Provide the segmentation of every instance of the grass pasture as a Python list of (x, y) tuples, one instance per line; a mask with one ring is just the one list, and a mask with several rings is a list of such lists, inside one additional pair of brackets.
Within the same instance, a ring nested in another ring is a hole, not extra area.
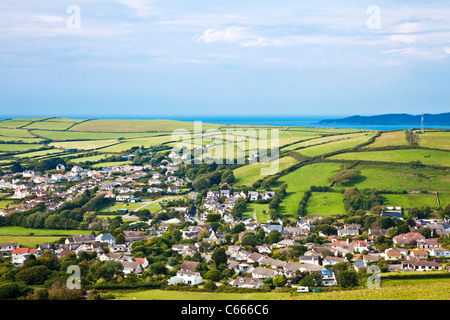
[[(233, 173), (236, 179), (235, 185), (246, 185), (250, 186), (263, 176), (260, 176), (262, 168), (269, 168), (272, 164), (264, 164), (258, 161), (258, 163), (246, 165), (233, 170)], [(278, 163), (274, 163), (272, 167), (276, 167), (278, 165), (279, 168), (278, 171), (281, 171), (297, 163), (295, 159), (289, 156), (279, 158)]]
[(374, 188), (378, 190), (383, 190), (398, 191), (409, 190), (450, 191), (450, 173), (446, 170), (435, 170), (431, 168), (415, 168), (408, 166), (376, 165), (358, 165), (353, 168), (361, 171), (361, 175), (356, 181), (345, 186), (334, 185), (334, 189), (356, 187), (360, 189), (369, 188)]
[(450, 291), (450, 279), (443, 278), (436, 282), (436, 279), (430, 280), (412, 280), (396, 282), (392, 282), (392, 280), (382, 280), (380, 289), (367, 289), (339, 290), (316, 293), (311, 292), (307, 293), (274, 292), (234, 293), (170, 291), (165, 290), (123, 291), (112, 291), (117, 300), (234, 300), (238, 301), (249, 300), (345, 300), (449, 300), (448, 292)]
[(279, 210), (280, 214), (296, 217), (297, 213), (298, 205), (303, 196), (304, 192), (308, 190), (312, 185), (321, 186), (328, 186), (331, 182), (330, 178), (340, 170), (340, 164), (336, 163), (314, 163), (316, 164), (305, 165), (286, 175), (279, 178), (278, 181), (278, 185), (287, 184), (287, 194), (280, 205)]
[(371, 161), (390, 162), (407, 163), (413, 161), (421, 161), (423, 164), (430, 165), (450, 167), (450, 153), (446, 151), (442, 151), (421, 149), (399, 149), (397, 150), (367, 151), (361, 152), (349, 152), (336, 155), (329, 157), (330, 159), (349, 160), (360, 160)]
[[(190, 122), (171, 120), (162, 120), (158, 119), (154, 120), (127, 120), (104, 119), (100, 120), (91, 120), (76, 125), (71, 128), (71, 131), (98, 132), (167, 132), (167, 131), (171, 132), (177, 129), (186, 129), (190, 131), (194, 131), (194, 123)], [(223, 125), (213, 124), (208, 124), (202, 123), (202, 129), (205, 130), (215, 128), (219, 128)]]
[(166, 134), (170, 136), (171, 133), (167, 132), (168, 133), (140, 133), (118, 132), (80, 132), (68, 130), (68, 131), (37, 130), (33, 130), (33, 133), (43, 137), (57, 141), (87, 140), (97, 140), (120, 139), (126, 139), (148, 137), (153, 137), (151, 136)]
[(450, 131), (439, 131), (437, 132), (426, 132), (422, 134), (418, 134), (419, 140), (418, 142), (421, 147), (441, 149), (444, 150), (450, 150)]
[(39, 149), (43, 147), (43, 145), (37, 144), (22, 144), (18, 143), (12, 144), (3, 143), (5, 144), (0, 144), (0, 152), (23, 152), (29, 150), (35, 149)]
[(313, 192), (308, 202), (306, 209), (307, 215), (318, 215), (322, 216), (333, 215), (341, 215), (346, 213), (343, 201), (343, 194), (335, 192)]
[(438, 194), (439, 199), (440, 203), (440, 206), (444, 208), (448, 205), (450, 205), (450, 192), (441, 192), (439, 193)]
[(89, 140), (75, 141), (57, 142), (53, 142), (49, 144), (50, 146), (61, 149), (69, 149), (90, 150), (94, 150), (99, 148), (103, 148), (115, 144), (119, 143), (119, 141), (114, 139), (110, 139), (108, 140)]
[(28, 125), (23, 127), (23, 128), (28, 129), (32, 129), (53, 130), (65, 130), (72, 126), (72, 125), (77, 122), (69, 122), (57, 121), (48, 120), (44, 121), (40, 121), (34, 122)]
[(437, 203), (436, 196), (433, 194), (384, 194), (385, 202), (384, 204), (388, 206), (399, 206), (403, 208), (410, 208), (423, 206), (436, 207)]
[(404, 131), (387, 131), (389, 132), (384, 132), (378, 137), (377, 137), (373, 143), (365, 147), (366, 148), (378, 148), (390, 146), (405, 146), (409, 145), (408, 141), (406, 140), (406, 136)]

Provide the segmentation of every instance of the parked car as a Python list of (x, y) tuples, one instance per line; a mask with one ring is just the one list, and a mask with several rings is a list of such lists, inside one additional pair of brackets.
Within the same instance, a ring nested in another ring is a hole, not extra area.
[(313, 289), (313, 292), (322, 292), (322, 290), (318, 289)]

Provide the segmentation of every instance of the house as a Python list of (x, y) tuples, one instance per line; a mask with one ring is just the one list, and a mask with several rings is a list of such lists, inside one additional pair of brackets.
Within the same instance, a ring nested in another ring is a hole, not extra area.
[(167, 192), (171, 193), (175, 193), (180, 192), (180, 191), (179, 187), (175, 186), (169, 186), (167, 190)]
[(421, 240), (426, 238), (418, 232), (408, 232), (410, 233), (402, 234), (398, 235), (393, 238), (393, 242), (396, 244), (401, 245), (416, 245), (418, 240)]
[(336, 286), (337, 284), (336, 274), (335, 271), (329, 270), (322, 270), (321, 273), (322, 281), (322, 285), (325, 286)]
[(302, 263), (309, 264), (320, 265), (318, 256), (310, 255), (312, 256), (303, 256), (299, 258), (299, 262)]
[(248, 255), (247, 262), (249, 263), (259, 262), (258, 263), (264, 258), (264, 255), (254, 252), (256, 253), (252, 253), (249, 257)]
[(56, 166), (56, 170), (59, 170), (57, 171), (61, 170), (65, 170), (65, 166), (63, 164), (59, 164)]
[(233, 280), (230, 284), (234, 287), (243, 288), (249, 288), (256, 289), (262, 287), (264, 284), (263, 280), (245, 277), (237, 277), (237, 278)]
[(95, 241), (98, 242), (105, 242), (109, 245), (111, 245), (111, 246), (116, 244), (116, 240), (115, 237), (108, 233), (104, 234), (99, 234), (96, 238), (95, 236)]
[(252, 273), (251, 271), (252, 278), (260, 279), (274, 277), (278, 275), (278, 272), (274, 270), (268, 268), (262, 267), (258, 267), (254, 269), (253, 269)]
[(20, 187), (15, 189), (14, 194), (12, 198), (15, 199), (22, 199), (31, 195), (28, 189), (29, 188), (24, 187)]
[(16, 243), (11, 242), (9, 243), (0, 243), (0, 256), (4, 257), (5, 256), (10, 256), (13, 250), (19, 248), (19, 245)]
[(411, 271), (423, 271), (438, 270), (442, 270), (442, 265), (439, 263), (435, 261), (419, 260), (406, 260), (402, 262), (402, 270)]
[(179, 283), (183, 283), (189, 285), (197, 285), (203, 282), (203, 280), (199, 272), (191, 271), (182, 271), (181, 269), (177, 272), (176, 276), (174, 276), (167, 280), (169, 285), (174, 285)]
[(196, 267), (198, 266), (199, 262), (191, 261), (184, 261), (180, 268), (181, 271), (188, 271), (192, 272), (195, 271)]
[(323, 266), (330, 265), (334, 265), (338, 263), (346, 261), (346, 259), (344, 258), (328, 256), (324, 258), (322, 262)]
[(425, 249), (440, 248), (441, 246), (441, 244), (437, 242), (437, 238), (432, 238), (430, 239), (421, 239), (417, 240), (417, 248), (420, 249)]
[(449, 249), (439, 248), (434, 248), (430, 249), (430, 255), (435, 257), (438, 258), (446, 257), (450, 257), (450, 251)]
[(359, 231), (358, 229), (344, 228), (340, 228), (342, 229), (338, 229), (338, 236), (355, 236), (359, 235)]
[(399, 260), (403, 258), (403, 255), (398, 251), (387, 251), (389, 252), (385, 252), (384, 255), (385, 260)]
[(412, 260), (421, 259), (428, 259), (428, 251), (425, 249), (415, 249), (411, 250), (410, 256)]
[(27, 258), (32, 255), (36, 255), (36, 249), (26, 248), (17, 248), (12, 250), (11, 254), (12, 260), (12, 264), (15, 266), (22, 266)]
[(141, 274), (143, 270), (142, 269), (141, 265), (137, 262), (131, 261), (121, 261), (123, 266), (123, 272), (125, 275), (129, 275), (130, 273)]

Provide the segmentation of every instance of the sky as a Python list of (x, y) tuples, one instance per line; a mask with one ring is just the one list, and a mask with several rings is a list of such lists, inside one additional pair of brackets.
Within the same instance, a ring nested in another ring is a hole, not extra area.
[(88, 0), (0, 0), (0, 116), (78, 116), (82, 117), (184, 115), (318, 115), (404, 113), (417, 114), (450, 112), (450, 1), (355, 0), (351, 1), (245, 0)]

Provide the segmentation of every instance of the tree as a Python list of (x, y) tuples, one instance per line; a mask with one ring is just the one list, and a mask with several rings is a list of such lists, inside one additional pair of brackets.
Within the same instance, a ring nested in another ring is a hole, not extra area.
[(215, 264), (217, 269), (219, 269), (221, 265), (225, 264), (226, 266), (227, 261), (227, 257), (226, 253), (225, 248), (220, 248), (216, 250), (215, 250), (213, 254), (211, 255), (211, 259), (213, 260)]
[(204, 286), (204, 290), (205, 289), (209, 291), (213, 291), (217, 289), (217, 287), (215, 283), (213, 281), (209, 280), (208, 280)]
[(299, 282), (300, 285), (310, 287), (317, 287), (322, 286), (322, 278), (320, 274), (316, 273), (311, 273), (307, 275)]
[(241, 240), (241, 244), (245, 246), (248, 245), (253, 247), (257, 245), (257, 242), (255, 234), (252, 232), (248, 232), (246, 233), (245, 233)]
[(359, 170), (353, 169), (346, 169), (348, 170), (343, 170), (336, 174), (334, 178), (334, 182), (339, 185), (343, 185), (348, 184), (354, 181), (359, 177), (361, 173)]
[(166, 274), (167, 272), (167, 268), (165, 266), (164, 262), (155, 262), (157, 263), (152, 263), (150, 266), (150, 271), (154, 274)]
[(40, 285), (44, 284), (44, 283), (50, 275), (51, 273), (47, 267), (42, 265), (32, 266), (34, 267), (25, 268), (23, 269), (18, 272), (15, 277), (18, 282), (22, 282), (26, 284), (27, 285)]
[(220, 281), (222, 278), (222, 274), (219, 270), (215, 269), (211, 269), (204, 274), (203, 278), (216, 282)]
[(108, 261), (103, 262), (97, 270), (95, 275), (97, 279), (103, 278), (107, 281), (111, 281), (113, 279), (118, 276), (121, 276), (123, 273), (123, 265), (121, 262), (112, 260), (108, 260)]
[(273, 286), (278, 287), (283, 287), (287, 282), (287, 280), (285, 276), (283, 275), (278, 275), (280, 276), (275, 276), (272, 280)]
[(346, 288), (355, 287), (359, 285), (358, 276), (355, 270), (348, 270), (350, 271), (344, 270), (339, 270), (337, 274), (337, 280), (340, 287)]

